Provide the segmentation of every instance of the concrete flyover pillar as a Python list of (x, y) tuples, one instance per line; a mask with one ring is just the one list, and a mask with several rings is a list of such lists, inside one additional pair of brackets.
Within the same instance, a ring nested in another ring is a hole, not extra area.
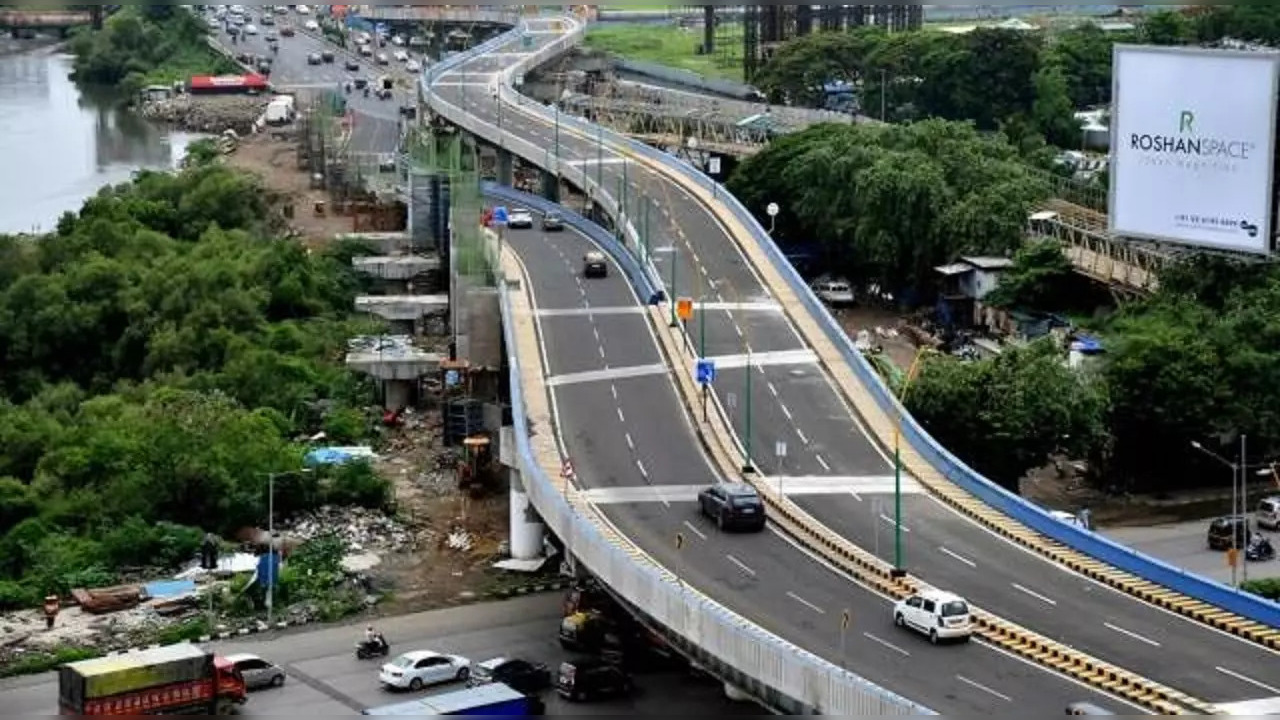
[(409, 407), (412, 403), (414, 381), (391, 379), (383, 380), (384, 397), (384, 409), (393, 410)]
[(516, 560), (533, 560), (543, 557), (545, 529), (525, 490), (520, 472), (513, 469), (511, 476), (510, 503), (509, 507), (510, 519), (510, 550), (512, 558)]
[(497, 178), (500, 185), (509, 187), (513, 186), (514, 178), (514, 168), (515, 162), (513, 154), (509, 150), (503, 149), (499, 149), (497, 157)]
[(560, 203), (560, 185), (558, 176), (551, 172), (543, 170), (541, 174), (542, 195), (546, 200), (556, 203)]

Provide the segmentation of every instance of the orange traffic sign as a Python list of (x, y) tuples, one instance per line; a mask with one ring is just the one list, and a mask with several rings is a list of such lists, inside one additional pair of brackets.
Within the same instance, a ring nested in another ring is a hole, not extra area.
[(677, 315), (682, 320), (691, 320), (693, 313), (693, 301), (691, 298), (683, 297), (677, 300)]

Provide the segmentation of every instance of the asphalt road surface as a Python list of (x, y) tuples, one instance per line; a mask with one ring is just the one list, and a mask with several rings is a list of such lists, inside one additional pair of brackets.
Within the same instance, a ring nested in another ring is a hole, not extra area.
[[(696, 512), (695, 492), (718, 481), (695, 439), (650, 329), (621, 270), (612, 264), (607, 279), (586, 279), (581, 276), (582, 255), (595, 247), (574, 231), (553, 232), (506, 230), (505, 240), (524, 262), (538, 310), (537, 325), (547, 363), (559, 433), (578, 477), (617, 528), (700, 591), (765, 628), (871, 680), (943, 713), (992, 713), (1058, 706), (1083, 699), (1127, 713), (1134, 710), (1071, 681), (979, 643), (934, 648), (925, 638), (896, 630), (892, 623), (889, 602), (820, 563), (772, 531), (750, 535), (723, 535)], [(854, 616), (853, 627), (840, 639), (839, 622), (845, 608)], [(680, 532), (687, 538), (683, 550), (676, 553), (674, 538)]]
[[(385, 691), (376, 680), (381, 660), (357, 661), (351, 649), (364, 630), (361, 625), (352, 625), (213, 644), (220, 653), (252, 652), (281, 664), (289, 675), (283, 688), (255, 691), (241, 711), (242, 716), (290, 715), (298, 718), (357, 714), (364, 709), (460, 689), (460, 684), (441, 686), (419, 693)], [(557, 632), (563, 598), (555, 593), (420, 614), (377, 621), (396, 653), (426, 649), (463, 655), (476, 662), (495, 657), (519, 657), (546, 663), (553, 670), (570, 656), (558, 646)], [(721, 684), (680, 673), (648, 673), (635, 676), (639, 691), (630, 698), (579, 704), (564, 702), (552, 690), (543, 693), (548, 715), (680, 714), (685, 716), (744, 715), (761, 714), (761, 709), (753, 704), (727, 700)], [(56, 715), (57, 679), (50, 674), (0, 681), (0, 705), (7, 716)]]
[[(892, 473), (892, 462), (836, 391), (730, 237), (706, 209), (680, 188), (640, 164), (617, 156), (590, 134), (581, 134), (509, 107), (501, 113), (485, 88), (508, 59), (499, 56), (477, 58), (443, 77), (440, 91), (473, 113), (558, 154), (563, 162), (578, 162), (612, 188), (625, 181), (630, 195), (651, 197), (654, 261), (666, 279), (675, 271), (674, 294), (725, 305), (706, 311), (705, 356), (717, 358), (721, 368), (714, 386), (722, 404), (735, 407), (734, 424), (746, 438), (747, 385), (743, 354), (749, 346), (753, 353), (750, 440), (754, 462), (766, 476), (784, 476), (782, 486), (829, 484), (826, 492), (800, 498), (801, 504), (838, 532), (871, 550), (879, 541), (881, 557), (891, 557), (892, 545), (879, 534), (893, 529), (892, 509), (883, 517), (874, 507), (893, 507), (884, 478)], [(927, 582), (962, 594), (981, 607), (1099, 657), (1213, 702), (1240, 701), (1270, 692), (1266, 678), (1280, 677), (1280, 654), (1169, 613), (1085, 579), (996, 536), (920, 493), (904, 498), (904, 542), (907, 569)], [(688, 326), (694, 347), (703, 348), (702, 315), (696, 313)], [(682, 426), (675, 416), (651, 414), (644, 423), (669, 429)], [(648, 355), (621, 361), (635, 368), (648, 362)], [(787, 444), (785, 459), (773, 455), (779, 441)], [(535, 42), (549, 42), (553, 35), (534, 31)], [(600, 428), (592, 427), (587, 437), (596, 443)], [(646, 465), (650, 477), (662, 476)]]

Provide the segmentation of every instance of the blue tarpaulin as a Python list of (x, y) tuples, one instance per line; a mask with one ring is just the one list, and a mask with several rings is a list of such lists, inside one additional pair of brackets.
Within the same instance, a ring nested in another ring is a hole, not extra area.
[(1092, 336), (1080, 333), (1076, 333), (1073, 338), (1073, 349), (1084, 354), (1096, 354), (1104, 352), (1102, 341)]
[(306, 464), (313, 466), (320, 465), (341, 465), (354, 460), (371, 459), (374, 455), (369, 447), (323, 447), (314, 449), (306, 454), (305, 459)]
[(195, 591), (196, 585), (193, 580), (169, 580), (149, 583), (143, 586), (144, 593), (148, 598), (156, 599), (178, 597)]

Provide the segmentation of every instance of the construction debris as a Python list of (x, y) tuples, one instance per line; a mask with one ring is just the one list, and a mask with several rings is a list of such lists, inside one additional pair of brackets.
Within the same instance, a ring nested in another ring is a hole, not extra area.
[(315, 511), (304, 514), (285, 525), (286, 534), (297, 540), (304, 541), (335, 532), (345, 543), (349, 552), (357, 554), (370, 550), (388, 552), (397, 552), (411, 548), (413, 535), (397, 521), (383, 513), (356, 507), (337, 507), (325, 506)]
[(471, 534), (463, 530), (454, 530), (446, 538), (446, 546), (453, 550), (461, 552), (470, 552), (473, 547), (473, 540)]
[(141, 107), (141, 113), (147, 120), (168, 124), (183, 130), (208, 133), (222, 133), (229, 128), (242, 135), (253, 132), (255, 123), (264, 112), (270, 96), (203, 96), (179, 95), (174, 97), (147, 102)]

